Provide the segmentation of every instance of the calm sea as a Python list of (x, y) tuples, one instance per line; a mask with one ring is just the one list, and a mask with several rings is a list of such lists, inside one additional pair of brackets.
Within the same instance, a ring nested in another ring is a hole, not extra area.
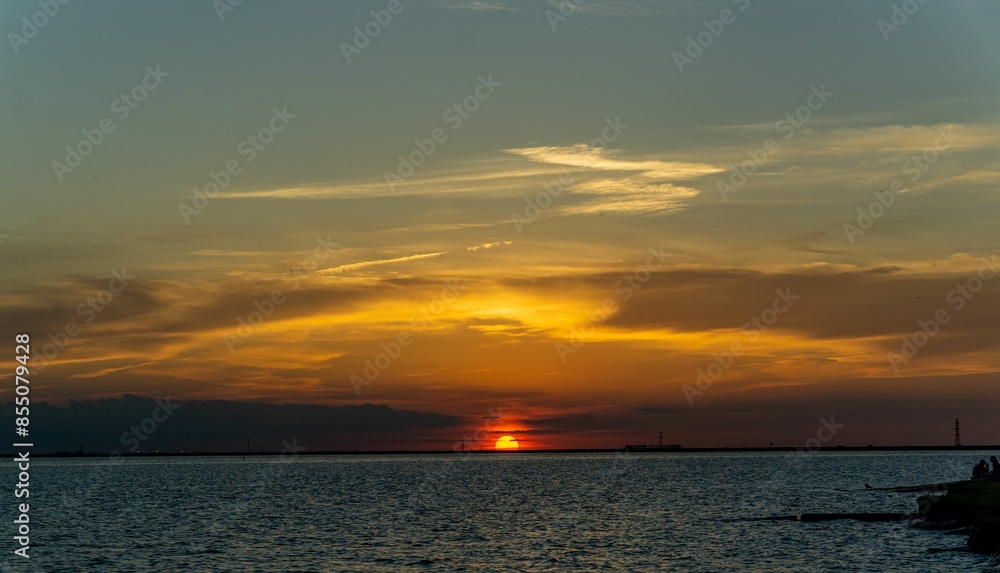
[[(989, 452), (780, 454), (546, 454), (296, 457), (288, 461), (260, 457), (131, 459), (116, 465), (102, 459), (40, 459), (32, 462), (31, 565), (7, 555), (2, 560), (14, 571), (87, 572), (252, 571), (256, 572), (571, 571), (940, 572), (976, 572), (996, 570), (995, 560), (961, 552), (930, 553), (927, 548), (962, 547), (966, 538), (894, 523), (751, 521), (747, 518), (807, 512), (914, 511), (916, 494), (863, 491), (863, 483), (884, 486), (963, 479), (977, 460)], [(14, 531), (8, 520), (7, 548)]]

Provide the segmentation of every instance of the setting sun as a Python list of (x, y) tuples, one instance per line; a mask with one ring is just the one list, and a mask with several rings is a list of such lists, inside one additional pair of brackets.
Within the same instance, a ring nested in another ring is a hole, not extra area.
[(501, 437), (496, 441), (495, 445), (495, 449), (500, 450), (517, 450), (519, 447), (518, 441), (514, 437), (507, 435)]

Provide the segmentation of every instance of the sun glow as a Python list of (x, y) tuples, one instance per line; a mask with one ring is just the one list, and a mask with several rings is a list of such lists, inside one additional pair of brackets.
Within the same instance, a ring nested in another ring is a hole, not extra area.
[(517, 450), (519, 447), (518, 441), (514, 437), (507, 435), (501, 437), (496, 441), (495, 448), (497, 450)]

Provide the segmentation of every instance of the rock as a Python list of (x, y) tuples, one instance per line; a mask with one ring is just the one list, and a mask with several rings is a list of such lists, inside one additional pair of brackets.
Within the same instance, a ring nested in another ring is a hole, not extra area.
[(968, 543), (970, 550), (982, 554), (995, 554), (1000, 553), (1000, 519), (994, 518), (984, 518), (976, 521), (969, 536)]
[(944, 495), (927, 495), (918, 497), (918, 506), (921, 514), (927, 522), (953, 524), (961, 528), (969, 528), (968, 548), (972, 551), (983, 554), (995, 554), (1000, 552), (1000, 480), (983, 480), (966, 482), (950, 485)]

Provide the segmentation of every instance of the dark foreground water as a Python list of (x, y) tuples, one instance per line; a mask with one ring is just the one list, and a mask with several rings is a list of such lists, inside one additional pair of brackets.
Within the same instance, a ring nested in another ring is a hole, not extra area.
[(13, 526), (7, 525), (4, 563), (13, 571), (85, 572), (250, 571), (268, 572), (347, 571), (670, 571), (843, 572), (900, 571), (925, 573), (993, 571), (996, 561), (966, 553), (928, 553), (927, 548), (964, 546), (965, 538), (912, 527), (906, 523), (819, 523), (748, 521), (744, 518), (807, 512), (914, 511), (916, 494), (861, 491), (865, 482), (878, 486), (961, 479), (985, 452), (912, 453), (738, 454), (545, 454), (299, 457), (283, 462), (273, 458), (135, 458), (116, 465), (102, 459), (40, 459), (32, 462), (31, 561), (11, 557)]

